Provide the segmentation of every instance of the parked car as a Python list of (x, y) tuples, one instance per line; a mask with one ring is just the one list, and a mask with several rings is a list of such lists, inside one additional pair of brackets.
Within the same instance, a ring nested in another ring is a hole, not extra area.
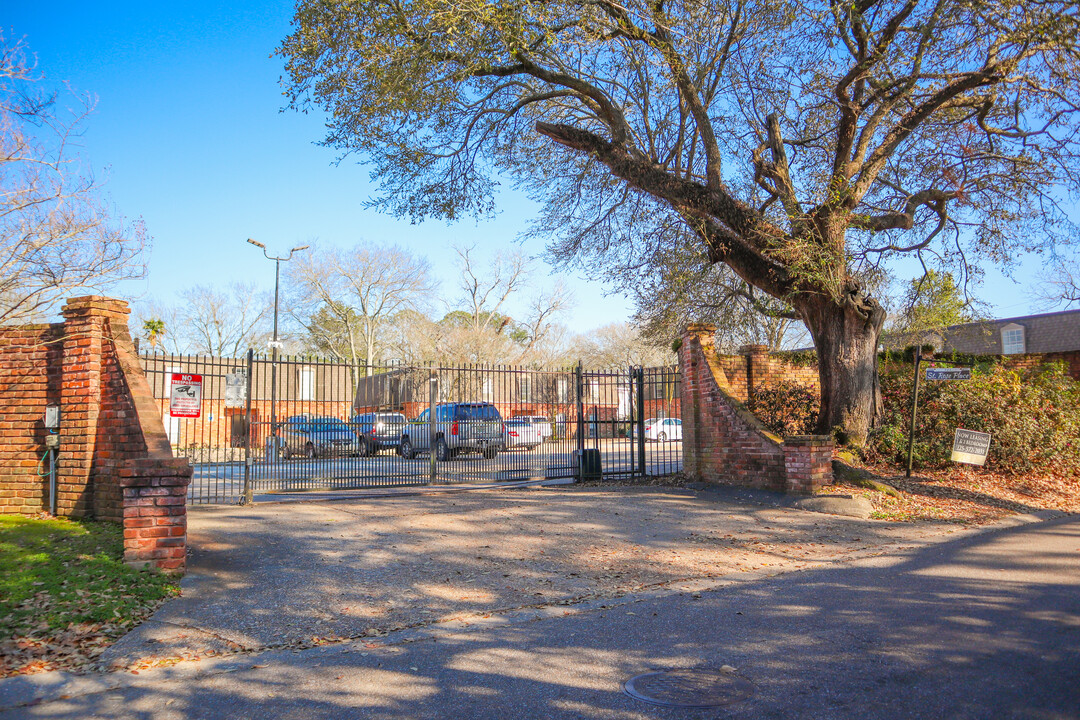
[(539, 446), (543, 441), (540, 425), (529, 420), (519, 418), (506, 421), (505, 426), (505, 443), (506, 449), (521, 448), (528, 450)]
[[(645, 439), (661, 442), (672, 440), (682, 440), (682, 423), (681, 419), (675, 418), (650, 418), (645, 420), (644, 435)], [(635, 438), (637, 435), (637, 427), (635, 423), (633, 432)]]
[[(434, 453), (438, 460), (445, 461), (465, 452), (478, 452), (488, 459), (494, 458), (500, 449), (504, 449), (503, 422), (499, 411), (493, 404), (485, 402), (447, 403), (436, 406)], [(408, 422), (402, 434), (399, 447), (400, 454), (407, 459), (415, 456), (417, 452), (431, 450), (429, 410), (424, 410), (418, 417)]]
[(547, 441), (553, 434), (552, 422), (546, 416), (527, 415), (518, 415), (510, 418), (511, 421), (518, 420), (526, 421), (532, 424), (540, 434), (541, 442)]
[(359, 455), (360, 445), (355, 434), (341, 419), (331, 417), (299, 415), (287, 418), (278, 432), (278, 443), (284, 457), (303, 456), (310, 458), (332, 456)]
[(351, 426), (361, 443), (360, 454), (364, 455), (376, 453), (383, 449), (397, 449), (407, 421), (404, 414), (397, 412), (375, 412), (355, 415), (351, 419)]

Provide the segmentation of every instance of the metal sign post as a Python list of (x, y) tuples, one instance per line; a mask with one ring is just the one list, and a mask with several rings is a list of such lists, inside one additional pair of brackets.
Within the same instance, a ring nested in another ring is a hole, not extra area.
[(254, 435), (251, 420), (251, 404), (252, 396), (251, 389), (253, 370), (253, 349), (249, 348), (247, 355), (246, 370), (244, 379), (245, 423), (244, 451), (243, 504), (249, 505), (253, 503), (253, 489), (251, 485), (250, 478), (252, 460), (251, 453), (252, 439)]
[(922, 345), (919, 345), (916, 350), (914, 369), (914, 382), (911, 406), (911, 415), (909, 427), (909, 434), (907, 454), (906, 473), (907, 478), (911, 477), (913, 458), (913, 445), (915, 429), (918, 398), (918, 394), (920, 383), (920, 367), (922, 355)]
[(647, 476), (644, 423), (645, 419), (644, 372), (644, 367), (638, 367), (633, 371), (635, 380), (635, 390), (637, 397), (637, 401), (635, 405), (636, 417), (634, 421), (634, 426), (631, 431), (631, 436), (637, 439), (636, 445), (637, 463), (638, 471), (641, 476)]
[(433, 370), (429, 380), (429, 482), (433, 485), (436, 481), (437, 476), (436, 439), (436, 412), (438, 385), (438, 374)]
[[(923, 346), (919, 344), (915, 357), (914, 384), (912, 397), (906, 469), (906, 477), (911, 478), (913, 459), (913, 446), (917, 412), (918, 394), (920, 386), (920, 367), (922, 359), (922, 352)], [(941, 381), (946, 380), (967, 380), (971, 378), (971, 367), (967, 366), (942, 368), (938, 367), (928, 367), (925, 372), (927, 380)], [(933, 361), (959, 365), (950, 361)]]

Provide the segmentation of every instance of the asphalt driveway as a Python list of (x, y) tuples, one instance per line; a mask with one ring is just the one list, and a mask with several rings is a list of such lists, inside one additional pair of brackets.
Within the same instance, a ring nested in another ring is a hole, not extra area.
[[(900, 718), (1017, 718), (1065, 720), (1080, 717), (1080, 518), (1068, 517), (1041, 522), (1019, 519), (974, 531), (908, 539), (892, 537), (902, 526), (849, 521), (765, 508), (719, 508), (712, 501), (663, 492), (611, 496), (566, 495), (473, 500), (489, 510), (537, 519), (554, 518), (555, 507), (583, 524), (579, 528), (545, 525), (545, 536), (557, 528), (575, 539), (582, 532), (604, 537), (609, 549), (636, 540), (615, 530), (619, 523), (587, 518), (565, 509), (590, 500), (622, 515), (627, 506), (714, 521), (725, 531), (743, 522), (760, 538), (780, 520), (794, 528), (751, 556), (760, 568), (694, 580), (677, 580), (614, 597), (472, 614), (368, 637), (305, 648), (287, 646), (147, 669), (72, 678), (59, 672), (0, 682), (0, 718), (267, 718), (419, 718), (643, 720), (647, 718), (791, 718), (885, 720)], [(622, 691), (630, 677), (672, 670), (696, 677), (732, 678), (706, 687), (681, 675), (666, 689), (685, 704), (710, 694), (716, 706), (702, 709), (656, 705)], [(824, 530), (848, 531), (849, 552), (807, 562), (800, 572), (784, 572), (795, 565), (771, 565)], [(258, 600), (263, 594), (246, 580), (232, 597)], [(406, 522), (399, 531), (406, 535), (420, 525)], [(218, 583), (240, 581), (219, 573)]]
[(929, 524), (907, 525), (802, 511), (751, 502), (734, 503), (722, 494), (665, 488), (530, 488), (306, 502), (192, 508), (189, 516), (190, 562), (181, 597), (166, 604), (146, 623), (107, 651), (101, 661), (111, 668), (137, 668), (223, 654), (286, 647), (303, 647), (450, 622), (468, 622), (523, 608), (565, 606), (679, 583), (753, 574), (770, 575), (886, 552), (962, 532), (955, 526)]

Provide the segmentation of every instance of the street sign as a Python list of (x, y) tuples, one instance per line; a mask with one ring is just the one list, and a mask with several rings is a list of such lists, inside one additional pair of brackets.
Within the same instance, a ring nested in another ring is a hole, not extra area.
[(170, 384), (170, 417), (198, 418), (201, 414), (202, 374), (178, 373), (171, 373)]
[(983, 466), (986, 460), (992, 435), (986, 433), (958, 428), (955, 432), (952, 451), (950, 460), (956, 462)]
[(964, 367), (956, 368), (948, 368), (928, 367), (926, 370), (926, 380), (967, 380), (971, 379), (971, 368)]
[(230, 408), (237, 408), (246, 407), (246, 374), (243, 372), (234, 372), (225, 375), (225, 407)]

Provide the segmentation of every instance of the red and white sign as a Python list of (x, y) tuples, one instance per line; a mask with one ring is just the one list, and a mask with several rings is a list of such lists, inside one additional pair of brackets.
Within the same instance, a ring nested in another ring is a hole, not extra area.
[(198, 418), (201, 414), (202, 384), (202, 374), (172, 373), (170, 385), (170, 417), (177, 417)]

